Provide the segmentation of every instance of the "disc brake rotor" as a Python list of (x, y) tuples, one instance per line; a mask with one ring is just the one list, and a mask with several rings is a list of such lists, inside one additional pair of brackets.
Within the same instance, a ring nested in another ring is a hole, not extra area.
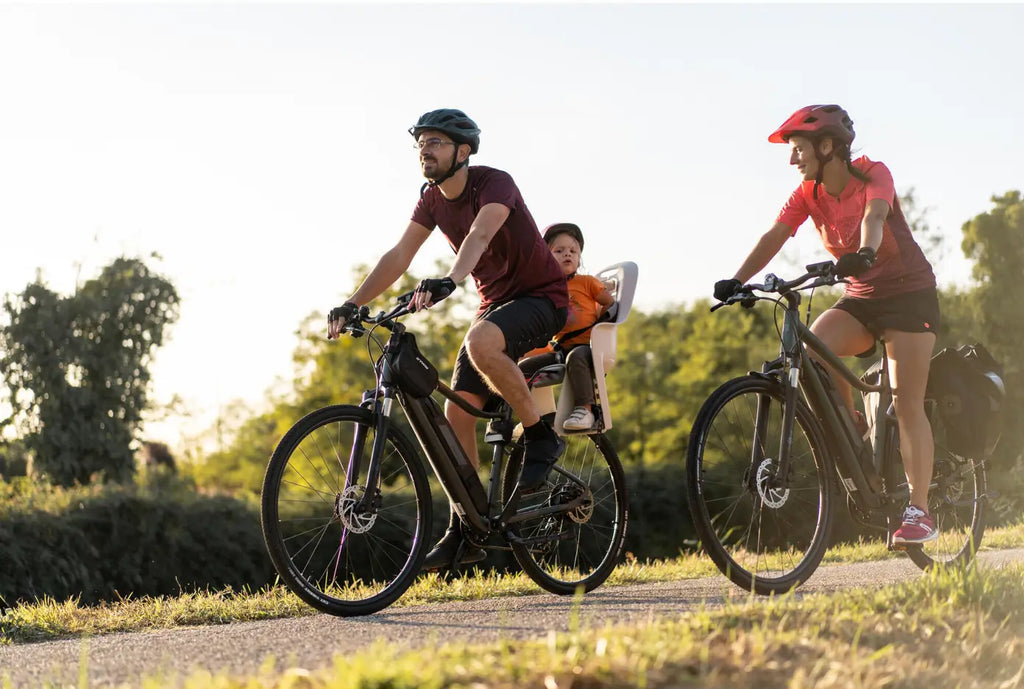
[(775, 474), (773, 466), (774, 462), (771, 458), (765, 458), (758, 467), (756, 478), (757, 491), (761, 498), (763, 504), (774, 509), (778, 509), (785, 505), (790, 495), (789, 488), (769, 487), (769, 482), (774, 480)]
[(353, 533), (364, 533), (372, 528), (377, 518), (377, 511), (357, 511), (357, 507), (365, 492), (365, 487), (360, 485), (352, 485), (336, 496), (335, 507), (335, 516), (347, 530)]
[(567, 518), (576, 523), (581, 524), (589, 522), (593, 515), (594, 509), (593, 495), (589, 489), (573, 484), (564, 484), (557, 487), (552, 493), (551, 500), (551, 505), (566, 504), (572, 502), (582, 497), (581, 503), (565, 514)]

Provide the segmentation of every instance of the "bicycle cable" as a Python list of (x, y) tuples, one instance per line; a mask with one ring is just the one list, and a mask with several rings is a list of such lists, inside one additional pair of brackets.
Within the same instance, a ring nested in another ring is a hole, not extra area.
[(374, 371), (375, 379), (375, 384), (374, 388), (379, 390), (381, 381), (382, 368), (379, 364), (380, 359), (375, 357), (372, 350), (372, 346), (376, 345), (382, 358), (384, 351), (384, 346), (381, 342), (381, 339), (375, 336), (375, 330), (381, 326), (382, 322), (374, 323), (369, 329), (364, 329), (364, 334), (366, 337), (366, 352)]
[(778, 310), (781, 305), (782, 307), (782, 301), (781, 297), (777, 298), (769, 298), (774, 303), (773, 318), (774, 323), (778, 337), (781, 339), (782, 335), (782, 329), (779, 323), (778, 316)]

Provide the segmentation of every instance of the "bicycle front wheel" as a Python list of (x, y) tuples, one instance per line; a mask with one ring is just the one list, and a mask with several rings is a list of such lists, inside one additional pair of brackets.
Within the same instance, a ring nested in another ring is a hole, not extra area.
[[(793, 426), (788, 476), (779, 476), (779, 458), (784, 406), (784, 388), (780, 383), (756, 375), (731, 380), (716, 390), (701, 407), (690, 436), (687, 457), (687, 490), (691, 517), (705, 551), (720, 570), (739, 587), (764, 595), (788, 591), (804, 582), (818, 566), (826, 548), (831, 520), (831, 484), (821, 430), (805, 403), (798, 402)], [(762, 425), (758, 429), (759, 407)]]
[(938, 533), (937, 538), (919, 546), (908, 546), (905, 551), (912, 561), (925, 571), (933, 567), (962, 566), (970, 563), (980, 545), (984, 529), (985, 502), (987, 487), (985, 464), (981, 460), (957, 454), (947, 444), (945, 426), (939, 414), (929, 413), (934, 440), (934, 469), (929, 491), (928, 510)]
[(375, 415), (358, 406), (332, 406), (313, 412), (296, 423), (282, 438), (267, 467), (262, 494), (261, 517), (265, 541), (275, 568), (286, 585), (305, 602), (318, 610), (340, 616), (370, 615), (394, 602), (412, 583), (420, 569), (424, 553), (424, 540), (430, 529), (431, 505), (427, 477), (413, 445), (396, 427), (389, 430), (381, 451), (379, 476), (371, 486), (367, 480), (375, 434)]
[[(542, 490), (520, 497), (516, 514), (523, 515), (535, 512), (539, 514), (510, 526), (510, 545), (515, 558), (525, 573), (544, 590), (561, 595), (572, 595), (578, 590), (591, 591), (605, 581), (619, 561), (624, 543), (628, 518), (628, 503), (624, 472), (612, 443), (603, 434), (581, 435), (565, 436), (566, 448)], [(505, 467), (502, 484), (505, 500), (511, 495), (519, 479), (523, 456), (522, 442), (516, 445)], [(551, 512), (549, 508), (573, 504), (568, 510)]]

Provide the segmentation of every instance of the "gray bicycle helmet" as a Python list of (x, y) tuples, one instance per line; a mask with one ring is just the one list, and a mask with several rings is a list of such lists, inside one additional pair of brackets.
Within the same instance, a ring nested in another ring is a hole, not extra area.
[(582, 252), (584, 245), (584, 241), (582, 233), (580, 229), (576, 224), (570, 223), (556, 223), (547, 227), (544, 232), (543, 237), (545, 242), (549, 243), (558, 236), (563, 234), (567, 234), (577, 241)]
[(445, 108), (431, 111), (422, 115), (414, 126), (410, 127), (408, 131), (415, 139), (422, 131), (431, 130), (443, 132), (456, 142), (462, 144), (468, 144), (471, 148), (471, 153), (476, 154), (479, 148), (480, 130), (476, 123), (461, 110)]

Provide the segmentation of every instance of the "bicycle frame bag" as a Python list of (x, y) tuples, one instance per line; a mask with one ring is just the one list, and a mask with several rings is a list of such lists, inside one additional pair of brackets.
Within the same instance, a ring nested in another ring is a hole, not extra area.
[(953, 348), (944, 348), (932, 358), (926, 397), (935, 401), (939, 415), (946, 428), (946, 448), (959, 455), (982, 460), (992, 454), (1000, 436), (1005, 393), (1002, 368), (980, 343)]
[(429, 396), (438, 386), (438, 373), (436, 369), (419, 351), (413, 333), (404, 333), (398, 347), (398, 352), (390, 359), (390, 363), (393, 377), (402, 391), (414, 397), (420, 398)]

